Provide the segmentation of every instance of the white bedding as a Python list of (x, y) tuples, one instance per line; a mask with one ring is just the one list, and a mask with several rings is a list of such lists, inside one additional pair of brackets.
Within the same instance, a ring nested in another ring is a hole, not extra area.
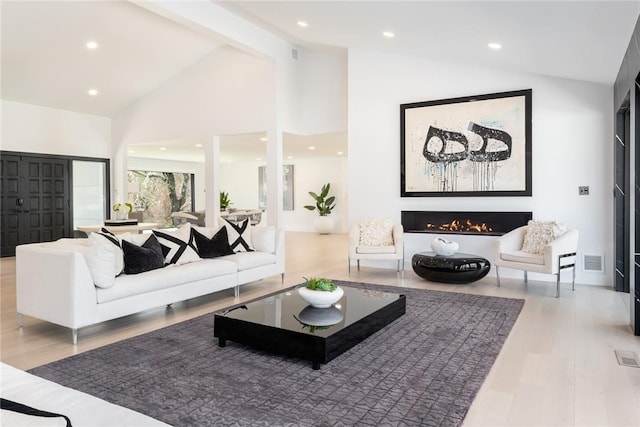
[[(132, 410), (110, 403), (98, 398), (41, 378), (3, 363), (0, 363), (0, 394), (2, 398), (17, 402), (41, 410), (65, 415), (70, 418), (73, 427), (119, 427), (166, 426), (168, 425)], [(0, 415), (0, 426), (66, 426), (64, 418), (47, 418), (24, 415), (11, 411), (1, 410)]]

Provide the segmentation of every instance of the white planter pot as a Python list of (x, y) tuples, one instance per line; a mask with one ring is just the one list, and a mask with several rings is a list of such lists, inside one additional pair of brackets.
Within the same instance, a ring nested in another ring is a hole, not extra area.
[(341, 311), (337, 308), (332, 306), (328, 308), (318, 308), (311, 306), (307, 306), (298, 314), (298, 320), (305, 325), (315, 326), (319, 326), (321, 327), (334, 325), (342, 321), (344, 317)]
[(438, 255), (445, 256), (449, 256), (454, 254), (458, 251), (459, 247), (457, 242), (448, 241), (444, 239), (440, 238), (435, 238), (431, 243), (431, 247), (434, 252)]
[(333, 291), (321, 291), (311, 290), (305, 287), (298, 288), (298, 293), (302, 299), (312, 306), (318, 308), (329, 308), (335, 303), (343, 297), (344, 292), (339, 286)]
[(334, 218), (330, 216), (318, 216), (314, 221), (314, 228), (318, 234), (329, 234), (334, 231), (335, 225)]

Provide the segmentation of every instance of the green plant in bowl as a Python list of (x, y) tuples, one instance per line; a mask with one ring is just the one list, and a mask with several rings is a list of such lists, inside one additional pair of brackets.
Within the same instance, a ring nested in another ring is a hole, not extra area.
[(305, 278), (306, 282), (305, 281), (304, 286), (308, 289), (318, 291), (324, 291), (331, 292), (337, 289), (337, 287), (331, 280), (323, 278), (313, 278), (309, 279)]

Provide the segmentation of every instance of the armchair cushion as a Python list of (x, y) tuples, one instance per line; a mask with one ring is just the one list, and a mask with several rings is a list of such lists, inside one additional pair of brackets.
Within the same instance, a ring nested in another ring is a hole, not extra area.
[(359, 246), (375, 247), (386, 246), (392, 247), (394, 244), (392, 232), (393, 230), (393, 225), (392, 221), (384, 219), (369, 219), (360, 224), (360, 235)]
[(394, 246), (356, 246), (356, 253), (363, 254), (393, 254), (397, 251)]
[(527, 227), (522, 248), (522, 252), (533, 254), (542, 254), (546, 245), (566, 232), (566, 226), (555, 221), (544, 222), (540, 221), (530, 220)]
[(538, 265), (544, 265), (544, 259), (543, 255), (539, 254), (533, 254), (522, 251), (516, 251), (514, 252), (509, 252), (501, 253), (500, 256), (502, 260), (509, 261)]

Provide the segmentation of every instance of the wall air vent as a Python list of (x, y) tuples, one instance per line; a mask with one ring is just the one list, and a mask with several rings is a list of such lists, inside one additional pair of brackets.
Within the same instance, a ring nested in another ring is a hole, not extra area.
[(591, 255), (583, 254), (583, 270), (586, 272), (591, 272), (604, 273), (604, 264), (602, 255)]
[(615, 353), (618, 360), (619, 365), (623, 366), (640, 368), (640, 361), (634, 351), (615, 350)]

